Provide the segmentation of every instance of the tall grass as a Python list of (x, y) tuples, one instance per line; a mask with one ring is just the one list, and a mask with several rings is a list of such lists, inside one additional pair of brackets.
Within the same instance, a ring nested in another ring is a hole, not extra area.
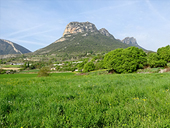
[(144, 74), (104, 75), (86, 75), (82, 76), (70, 75), (62, 75), (38, 78), (34, 77), (26, 78), (0, 78), (0, 101), (1, 105), (0, 112), (0, 126), (8, 128), (9, 127), (48, 127), (48, 128), (53, 127), (170, 127), (170, 94), (169, 90), (170, 86), (170, 73), (158, 74), (154, 74)]

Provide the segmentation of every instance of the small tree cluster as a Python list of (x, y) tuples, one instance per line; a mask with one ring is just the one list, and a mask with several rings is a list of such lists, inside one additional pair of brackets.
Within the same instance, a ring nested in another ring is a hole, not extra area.
[(159, 57), (159, 59), (163, 60), (167, 62), (170, 62), (170, 45), (166, 45), (168, 46), (160, 48), (157, 50), (157, 53)]
[(104, 60), (105, 67), (110, 70), (113, 70), (118, 73), (130, 73), (142, 68), (146, 65), (147, 60), (146, 58), (146, 54), (143, 50), (136, 47), (129, 47), (125, 49), (121, 48), (114, 50), (105, 55)]
[(164, 67), (168, 64), (167, 63), (165, 60), (159, 58), (158, 54), (156, 53), (150, 53), (148, 56), (148, 61), (147, 61), (149, 65), (151, 68)]
[(0, 59), (0, 64), (6, 64), (6, 62), (1, 60)]
[(89, 62), (84, 65), (83, 72), (89, 72), (94, 70), (95, 68), (95, 66), (93, 62), (91, 61)]
[(148, 63), (152, 69), (154, 66), (154, 68), (159, 67), (163, 67), (167, 66), (167, 63), (170, 62), (170, 45), (168, 45), (168, 46), (160, 48), (157, 50), (157, 53), (150, 53), (148, 56)]
[(77, 66), (76, 66), (78, 69), (78, 71), (82, 71), (82, 70), (87, 62), (88, 62), (89, 59), (87, 58), (85, 59), (84, 59), (82, 63), (77, 64)]

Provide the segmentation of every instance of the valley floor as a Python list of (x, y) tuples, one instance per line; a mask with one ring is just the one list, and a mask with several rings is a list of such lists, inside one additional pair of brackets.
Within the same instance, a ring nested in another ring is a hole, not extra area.
[(4, 75), (0, 75), (0, 101), (1, 105), (0, 110), (0, 127), (6, 128), (11, 127), (17, 128), (22, 127), (73, 127), (143, 127), (170, 127), (170, 77), (170, 73), (135, 74), (106, 74), (98, 75), (94, 74), (86, 75), (76, 75), (73, 73), (57, 73), (52, 75), (49, 77), (36, 77), (38, 74), (22, 74)]

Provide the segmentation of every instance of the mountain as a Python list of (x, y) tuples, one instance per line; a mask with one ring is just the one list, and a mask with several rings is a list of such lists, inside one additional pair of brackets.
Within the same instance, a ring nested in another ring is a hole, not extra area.
[(111, 38), (111, 39), (115, 39), (113, 35), (108, 32), (105, 28), (100, 29), (99, 31), (101, 34)]
[(0, 40), (0, 55), (15, 54), (22, 54), (32, 52), (27, 49), (17, 44), (7, 40), (1, 39)]
[(145, 49), (138, 45), (136, 39), (133, 37), (127, 37), (123, 39), (122, 42), (123, 43), (128, 44), (128, 45), (137, 47), (142, 49), (145, 50)]
[(70, 22), (66, 27), (65, 29), (62, 37), (46, 47), (38, 50), (33, 53), (34, 54), (55, 54), (60, 55), (68, 53), (69, 54), (73, 54), (73, 55), (77, 54), (77, 55), (82, 53), (83, 54), (91, 51), (96, 53), (107, 52), (113, 50), (117, 48), (126, 48), (130, 46), (114, 38), (114, 36), (109, 33), (105, 28), (98, 30), (95, 25), (89, 22)]

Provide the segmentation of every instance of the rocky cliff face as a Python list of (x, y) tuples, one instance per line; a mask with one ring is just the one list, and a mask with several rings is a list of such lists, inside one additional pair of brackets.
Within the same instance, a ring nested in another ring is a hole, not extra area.
[(121, 42), (127, 44), (131, 46), (134, 46), (142, 49), (145, 50), (145, 49), (138, 45), (138, 44), (135, 38), (133, 37), (128, 37), (124, 38)]
[(95, 25), (89, 22), (70, 22), (66, 27), (64, 31), (63, 36), (65, 36), (67, 34), (73, 34), (87, 32), (94, 32), (98, 33), (98, 31)]
[(123, 39), (122, 42), (129, 45), (137, 45), (137, 42), (135, 38), (133, 37), (127, 37)]
[(54, 43), (61, 42), (68, 40), (73, 40), (74, 38), (75, 37), (71, 36), (79, 33), (83, 33), (82, 36), (88, 36), (88, 34), (89, 32), (93, 34), (93, 35), (97, 34), (101, 34), (108, 37), (112, 39), (115, 39), (113, 35), (112, 35), (104, 28), (103, 28), (99, 30), (97, 29), (95, 25), (89, 22), (70, 22), (66, 27), (65, 29), (62, 37), (54, 42)]
[(131, 46), (135, 46), (141, 48), (137, 43), (136, 39), (132, 37), (128, 37), (123, 40), (115, 39), (113, 35), (108, 32), (105, 28), (98, 30), (95, 25), (89, 22), (70, 22), (66, 27), (65, 29), (62, 37), (46, 47), (38, 50), (33, 53), (36, 54), (58, 54), (65, 55), (65, 53), (72, 55), (85, 54), (90, 51), (92, 51), (95, 53), (106, 52), (119, 48), (126, 48)]
[(113, 39), (115, 39), (113, 35), (112, 35), (104, 28), (103, 28), (99, 30), (100, 33)]

